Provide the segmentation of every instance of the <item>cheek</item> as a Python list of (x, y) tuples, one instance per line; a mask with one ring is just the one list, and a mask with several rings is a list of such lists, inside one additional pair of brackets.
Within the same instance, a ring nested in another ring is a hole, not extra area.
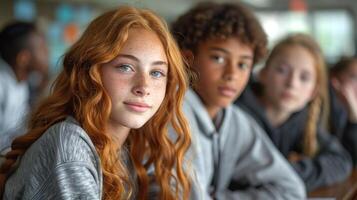
[(263, 87), (268, 88), (267, 90), (273, 93), (277, 93), (284, 90), (284, 86), (283, 82), (285, 82), (280, 78), (269, 78), (271, 79), (266, 79), (265, 86)]
[(199, 62), (198, 64), (197, 62), (194, 68), (195, 74), (196, 72), (198, 77), (197, 82), (200, 83), (205, 84), (205, 86), (210, 83), (220, 79), (221, 77), (222, 71), (218, 70), (217, 71), (217, 66), (211, 66), (213, 65), (209, 62)]
[(301, 104), (305, 105), (306, 104), (311, 100), (312, 100), (312, 97), (313, 99), (315, 94), (314, 91), (315, 86), (313, 85), (308, 85), (310, 86), (306, 86), (301, 88), (301, 93), (299, 94), (301, 94), (300, 98), (301, 100)]
[(166, 92), (167, 83), (168, 82), (164, 81), (162, 82), (161, 82), (154, 84), (153, 91), (154, 93), (152, 94), (155, 101), (159, 106), (162, 102), (165, 96)]
[(246, 86), (248, 82), (250, 76), (250, 72), (249, 70), (245, 70), (247, 71), (239, 72), (237, 76), (238, 76), (237, 83), (238, 81), (238, 88), (236, 88), (240, 91), (242, 91)]
[(122, 97), (127, 96), (127, 95), (130, 91), (130, 87), (128, 83), (126, 81), (111, 79), (107, 79), (103, 84), (103, 85), (111, 99), (114, 100), (118, 98), (118, 97)]
[(273, 69), (268, 69), (262, 76), (261, 80), (262, 80), (264, 85), (267, 86), (272, 87), (281, 86), (284, 81), (284, 76), (278, 73)]

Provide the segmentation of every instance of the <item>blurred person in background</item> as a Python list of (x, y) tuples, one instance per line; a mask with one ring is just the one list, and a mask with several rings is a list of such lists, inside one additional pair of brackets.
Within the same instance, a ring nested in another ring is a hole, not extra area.
[(330, 82), (332, 86), (330, 89), (330, 99), (331, 111), (330, 118), (331, 128), (331, 132), (337, 135), (340, 139), (342, 143), (345, 147), (350, 153), (352, 157), (355, 166), (357, 166), (357, 57), (342, 57), (336, 64), (330, 68)]
[(331, 135), (327, 131), (327, 119), (329, 107), (328, 101), (327, 76), (327, 71), (321, 50), (317, 43), (310, 36), (303, 34), (294, 34), (288, 36), (280, 41), (273, 49), (264, 66), (259, 72), (257, 81), (252, 81), (248, 88), (237, 102), (240, 106), (247, 110), (260, 124), (284, 156), (288, 159), (295, 170), (300, 176), (304, 180), (307, 190), (310, 191), (316, 188), (333, 184), (345, 180), (351, 172), (352, 168), (352, 164), (350, 156), (340, 143), (338, 139)]
[[(26, 117), (30, 109), (30, 94), (28, 80), (31, 73), (37, 73), (41, 75), (41, 82), (39, 86), (41, 88), (45, 88), (47, 82), (49, 61), (47, 44), (44, 36), (38, 29), (34, 23), (16, 21), (8, 24), (1, 30), (0, 35), (0, 151), (5, 152), (9, 147), (13, 138), (24, 133), (25, 129)], [(40, 92), (36, 90), (36, 94), (40, 94)]]

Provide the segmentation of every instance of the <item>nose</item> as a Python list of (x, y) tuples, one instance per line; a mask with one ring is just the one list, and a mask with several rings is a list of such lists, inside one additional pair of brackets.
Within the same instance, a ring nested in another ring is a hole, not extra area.
[(288, 77), (287, 81), (287, 85), (289, 88), (293, 88), (297, 86), (298, 82), (298, 77), (295, 73), (291, 73)]
[(236, 69), (234, 65), (230, 62), (228, 62), (227, 67), (226, 65), (225, 70), (223, 75), (223, 79), (226, 81), (231, 81), (235, 79), (236, 73)]
[(149, 87), (148, 80), (149, 82), (148, 77), (147, 77), (143, 74), (138, 74), (136, 78), (135, 84), (132, 89), (132, 93), (137, 96), (143, 97), (144, 96), (150, 95), (149, 89), (148, 85)]

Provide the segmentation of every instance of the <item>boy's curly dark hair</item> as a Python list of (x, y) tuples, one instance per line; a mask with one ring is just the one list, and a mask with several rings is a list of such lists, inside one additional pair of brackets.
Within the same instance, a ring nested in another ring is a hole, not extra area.
[(251, 11), (240, 3), (227, 3), (221, 4), (210, 2), (203, 2), (205, 3), (200, 3), (176, 20), (172, 25), (172, 32), (176, 39), (181, 49), (187, 49), (196, 52), (197, 47), (200, 43), (212, 38), (220, 38), (224, 39), (233, 36), (238, 37), (240, 41), (252, 47), (254, 55), (254, 63), (258, 62), (266, 55), (267, 49), (267, 37), (262, 27), (257, 19)]

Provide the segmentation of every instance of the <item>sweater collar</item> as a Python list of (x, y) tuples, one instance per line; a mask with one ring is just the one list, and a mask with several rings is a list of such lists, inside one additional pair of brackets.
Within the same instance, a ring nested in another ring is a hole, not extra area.
[[(204, 105), (197, 93), (195, 92), (191, 89), (189, 89), (186, 94), (185, 99), (186, 100), (188, 105), (191, 109), (198, 123), (198, 125), (200, 129), (206, 136), (211, 137), (212, 135), (213, 134), (218, 132)], [(224, 114), (223, 118), (221, 120), (220, 130), (219, 132), (224, 132), (224, 129), (229, 128), (227, 123), (225, 119), (231, 114), (230, 109), (231, 105), (229, 106), (223, 110)]]

